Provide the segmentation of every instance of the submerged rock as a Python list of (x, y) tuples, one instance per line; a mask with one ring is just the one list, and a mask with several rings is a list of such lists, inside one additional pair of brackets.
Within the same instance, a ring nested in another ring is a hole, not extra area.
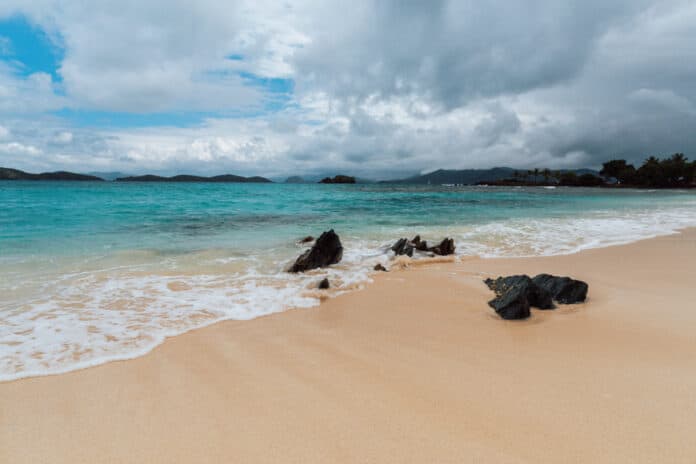
[(506, 277), (499, 277), (495, 280), (486, 278), (485, 282), (488, 287), (495, 292), (498, 297), (502, 296), (511, 290), (515, 290), (523, 293), (531, 306), (541, 309), (554, 309), (551, 293), (545, 289), (540, 287), (527, 275), (515, 275)]
[(405, 255), (412, 257), (415, 250), (423, 252), (430, 252), (435, 254), (444, 256), (453, 254), (455, 250), (454, 240), (450, 238), (446, 238), (439, 244), (433, 247), (428, 247), (427, 241), (421, 239), (420, 235), (416, 235), (411, 241), (406, 238), (399, 239), (391, 248), (395, 255)]
[(421, 251), (427, 251), (428, 247), (427, 248), (427, 243), (425, 240), (421, 240), (421, 239), (420, 235), (416, 235), (411, 241), (416, 250)]
[(312, 236), (307, 236), (298, 241), (301, 244), (303, 244), (312, 242), (316, 239)]
[(561, 277), (548, 274), (540, 274), (531, 279), (539, 288), (543, 289), (549, 293), (556, 302), (563, 304), (573, 304), (583, 302), (586, 300), (588, 289), (588, 284), (582, 281), (573, 279), (569, 277)]
[(456, 248), (454, 244), (454, 240), (451, 238), (444, 238), (441, 243), (435, 246), (428, 249), (430, 251), (438, 255), (445, 256), (454, 254)]
[(339, 236), (332, 230), (322, 233), (311, 248), (297, 258), (295, 262), (288, 271), (295, 273), (328, 266), (340, 262), (342, 258), (343, 248)]
[(387, 269), (381, 264), (379, 263), (374, 266), (373, 270), (376, 271), (388, 272)]
[(329, 289), (330, 287), (330, 283), (328, 279), (329, 278), (325, 278), (319, 282), (318, 287), (320, 289)]

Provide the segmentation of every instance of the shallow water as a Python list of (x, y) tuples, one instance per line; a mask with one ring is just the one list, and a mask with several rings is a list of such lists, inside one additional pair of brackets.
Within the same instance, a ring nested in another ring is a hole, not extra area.
[[(0, 182), (0, 380), (62, 372), (146, 353), (166, 337), (223, 319), (247, 319), (295, 307), (309, 307), (319, 303), (316, 282), (328, 274), (337, 292), (353, 289), (367, 282), (374, 263), (389, 261), (388, 246), (400, 236), (420, 235), (433, 243), (448, 235), (455, 238), (459, 255), (520, 256), (567, 253), (671, 233), (686, 226), (696, 226), (696, 194), (682, 191), (637, 191), (633, 190), (457, 187), (386, 185), (182, 184), (37, 182)], [(341, 265), (303, 275), (290, 275), (282, 271), (303, 249), (295, 241), (308, 234), (315, 235), (334, 227), (344, 243), (345, 255)]]

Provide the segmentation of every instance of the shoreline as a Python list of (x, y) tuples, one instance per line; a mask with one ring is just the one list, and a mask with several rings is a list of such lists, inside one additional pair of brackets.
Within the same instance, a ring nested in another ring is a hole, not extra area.
[[(0, 462), (231, 462), (459, 462), (478, 459), (487, 462), (693, 462), (696, 452), (691, 436), (696, 427), (696, 337), (693, 332), (696, 315), (689, 309), (696, 266), (696, 228), (681, 233), (567, 255), (527, 258), (473, 258), (453, 263), (420, 263), (403, 272), (380, 273), (364, 290), (346, 293), (307, 310), (290, 310), (246, 321), (224, 321), (169, 338), (144, 356), (57, 375), (34, 377), (0, 383)], [(535, 310), (527, 321), (501, 321), (485, 303), (493, 297), (481, 279), (521, 272), (566, 274), (590, 283), (589, 302), (548, 311)]]
[[(104, 357), (97, 360), (90, 360), (78, 363), (69, 367), (49, 372), (41, 372), (29, 371), (13, 378), (0, 378), (0, 384), (28, 379), (63, 375), (115, 362), (131, 361), (147, 355), (171, 339), (221, 323), (230, 322), (243, 322), (271, 316), (290, 311), (316, 309), (329, 300), (348, 294), (365, 290), (374, 283), (374, 278), (384, 273), (377, 271), (370, 271), (366, 280), (345, 289), (332, 290), (328, 293), (305, 288), (306, 293), (317, 299), (317, 303), (310, 306), (291, 306), (247, 319), (237, 319), (230, 317), (223, 317), (205, 322), (175, 333), (166, 335), (152, 345), (135, 352)], [(570, 256), (589, 251), (624, 246), (665, 237), (696, 231), (696, 227), (686, 227), (672, 230), (666, 233), (642, 237), (638, 239), (630, 238), (623, 241), (597, 244), (578, 248), (569, 251), (550, 254), (511, 256), (506, 257), (478, 255), (459, 255), (424, 257), (413, 259), (402, 256), (393, 256), (389, 262), (389, 271), (403, 272), (415, 267), (428, 266), (432, 264), (447, 263), (455, 264), (471, 260), (510, 260), (548, 258)], [(306, 275), (312, 276), (315, 272), (311, 272)]]

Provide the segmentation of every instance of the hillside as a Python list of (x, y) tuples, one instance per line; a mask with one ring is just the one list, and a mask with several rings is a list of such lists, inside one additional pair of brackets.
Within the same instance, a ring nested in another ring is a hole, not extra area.
[(20, 180), (43, 181), (103, 181), (102, 178), (94, 176), (63, 171), (49, 172), (36, 174), (32, 173), (28, 173), (20, 170), (9, 168), (4, 168), (0, 167), (0, 180)]
[[(404, 179), (382, 181), (382, 183), (411, 184), (430, 184), (435, 185), (448, 184), (471, 185), (479, 184), (489, 182), (494, 182), (512, 178), (516, 172), (521, 173), (526, 173), (526, 170), (521, 170), (508, 167), (494, 167), (496, 168), (484, 169), (446, 170), (442, 169), (438, 170), (426, 174), (414, 176)], [(597, 172), (589, 169), (579, 169), (575, 170), (564, 170), (561, 172), (573, 172), (578, 175), (587, 174), (592, 174), (597, 175)], [(541, 178), (541, 174), (537, 177)]]

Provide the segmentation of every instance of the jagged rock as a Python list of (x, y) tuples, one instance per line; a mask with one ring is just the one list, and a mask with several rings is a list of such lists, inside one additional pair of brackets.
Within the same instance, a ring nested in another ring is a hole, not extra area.
[(508, 291), (487, 303), (491, 306), (501, 318), (508, 320), (525, 319), (530, 316), (530, 305), (524, 289), (520, 287), (511, 287)]
[(288, 271), (295, 273), (328, 266), (340, 262), (342, 258), (343, 248), (339, 236), (332, 230), (322, 233), (311, 248), (297, 258), (295, 262)]
[(531, 280), (540, 288), (545, 290), (551, 295), (553, 299), (562, 304), (571, 304), (583, 302), (586, 300), (588, 289), (588, 284), (582, 281), (576, 280), (569, 277), (561, 277), (548, 274), (539, 274)]
[(539, 286), (527, 275), (514, 275), (506, 277), (499, 277), (496, 279), (486, 279), (485, 282), (488, 287), (495, 292), (499, 298), (505, 295), (512, 290), (523, 294), (531, 306), (541, 309), (554, 309), (551, 293)]
[(303, 244), (312, 242), (316, 239), (312, 236), (307, 236), (298, 241), (301, 244)]
[(406, 255), (412, 258), (414, 250), (414, 246), (410, 243), (408, 239), (404, 238), (400, 238), (391, 248), (391, 250), (394, 251), (395, 255)]
[(373, 269), (376, 271), (388, 272), (387, 271), (387, 269), (381, 264), (379, 263), (375, 265)]
[(435, 246), (428, 249), (430, 251), (438, 255), (445, 256), (454, 254), (456, 248), (454, 244), (454, 240), (451, 238), (444, 238), (441, 243)]
[(328, 279), (329, 278), (325, 278), (319, 282), (318, 287), (320, 289), (329, 289), (330, 287), (330, 283)]
[(416, 235), (412, 241), (411, 242), (417, 251), (427, 251), (428, 247), (427, 248), (427, 243), (425, 240), (421, 240), (421, 239), (420, 235)]

